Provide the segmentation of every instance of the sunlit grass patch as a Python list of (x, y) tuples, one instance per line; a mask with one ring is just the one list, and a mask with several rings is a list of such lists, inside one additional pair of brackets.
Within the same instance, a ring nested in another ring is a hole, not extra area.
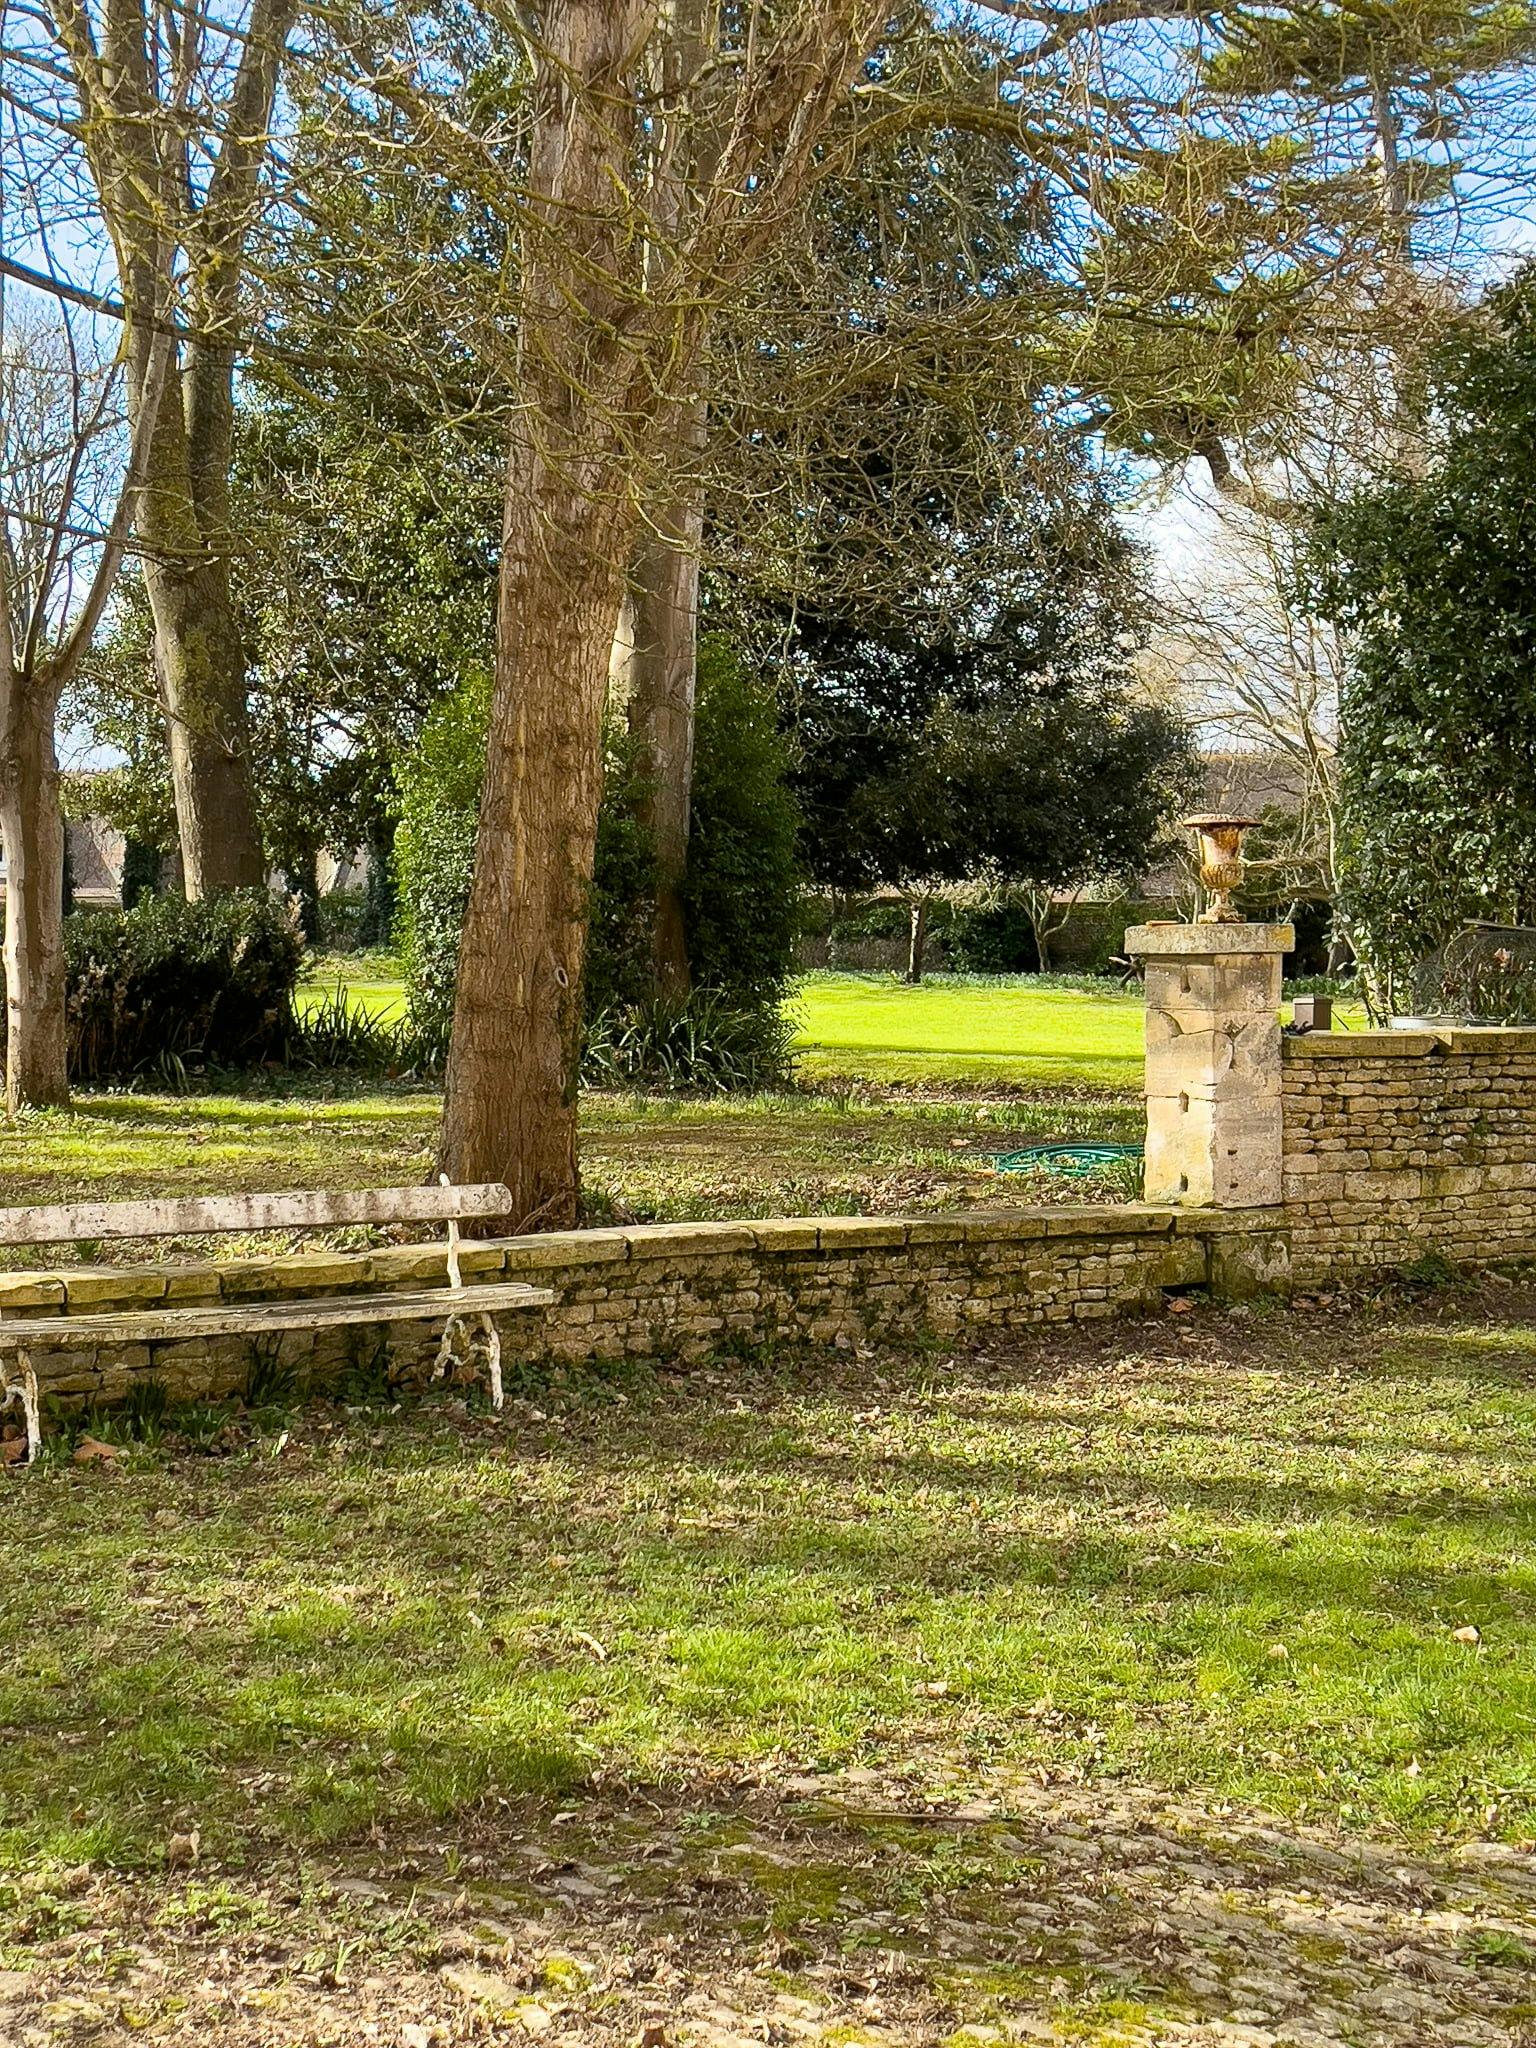
[(1536, 1345), (1523, 1314), (1491, 1325), (1486, 1301), (1416, 1316), (1193, 1318), (1033, 1349), (1018, 1365), (874, 1357), (754, 1375), (726, 1362), (676, 1387), (640, 1374), (540, 1395), (548, 1417), (494, 1427), (441, 1410), (315, 1412), (229, 1461), (136, 1454), (118, 1476), (58, 1467), (1, 1488), (0, 1846), (7, 1857), (154, 1856), (176, 1819), (196, 1816), (210, 1843), (331, 1840), (532, 1793), (566, 1793), (592, 1775), (654, 1778), (741, 1767), (870, 1764), (946, 1778), (991, 1768), (1199, 1789), (1301, 1818), (1421, 1833), (1528, 1834), (1536, 1818)]

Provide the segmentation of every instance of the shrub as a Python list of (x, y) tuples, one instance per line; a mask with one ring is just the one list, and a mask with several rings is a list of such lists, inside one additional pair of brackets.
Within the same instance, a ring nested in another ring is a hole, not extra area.
[[(585, 979), (585, 1006), (599, 1074), (616, 1086), (698, 1070), (701, 1076), (781, 1073), (788, 1058), (776, 1014), (792, 967), (801, 878), (795, 858), (796, 810), (786, 786), (787, 756), (771, 692), (750, 680), (723, 641), (707, 638), (701, 650), (689, 869), (682, 889), (697, 996), (687, 1005), (657, 1003), (651, 982), (651, 933), (655, 884), (654, 852), (640, 818), (641, 770), (625, 728), (611, 724), (606, 741), (605, 790), (598, 828)], [(400, 928), (410, 1006), (412, 1065), (435, 1068), (445, 1063), (451, 1029), (458, 942), (470, 888), (489, 696), (485, 680), (475, 677), (438, 708), (399, 778), (403, 821), (396, 843)], [(706, 1040), (725, 1048), (717, 1056), (704, 1050)], [(738, 1085), (705, 1078), (699, 1085)]]
[(412, 1024), (426, 1056), (439, 1066), (445, 1059), (451, 1029), (458, 942), (469, 894), (484, 755), (489, 689), (487, 678), (476, 674), (460, 685), (428, 718), (415, 751), (400, 766), (401, 823), (396, 838), (399, 930)]
[(600, 1012), (589, 1024), (582, 1075), (593, 1086), (613, 1088), (660, 1087), (718, 1092), (754, 1091), (782, 1086), (791, 1077), (793, 1027), (778, 1004), (742, 1008), (722, 993), (701, 988), (682, 1001), (657, 998)]
[(801, 816), (789, 785), (789, 752), (772, 691), (749, 674), (723, 637), (710, 634), (700, 643), (694, 773), (688, 866), (683, 891), (690, 963), (695, 985), (727, 994), (742, 1008), (780, 1003), (792, 969), (804, 877), (796, 851)]
[(1033, 973), (1039, 971), (1039, 951), (1033, 926), (1024, 904), (1005, 896), (1001, 901), (983, 906), (958, 905), (944, 935), (947, 963), (958, 972), (990, 974)]
[(318, 897), (317, 943), (327, 951), (353, 951), (361, 948), (371, 912), (368, 894), (364, 889), (331, 890)]
[(70, 1073), (81, 1082), (127, 1079), (174, 1062), (241, 1068), (281, 1055), (292, 1026), (292, 1002), (305, 951), (289, 912), (263, 893), (250, 890), (191, 904), (171, 895), (142, 899), (132, 910), (76, 914), (65, 926)]

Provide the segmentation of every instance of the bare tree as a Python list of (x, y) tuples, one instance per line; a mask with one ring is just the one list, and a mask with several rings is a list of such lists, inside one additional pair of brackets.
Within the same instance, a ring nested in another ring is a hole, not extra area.
[[(125, 464), (120, 372), (67, 317), (48, 318), (35, 306), (17, 307), (0, 282), (0, 839), (5, 854), (6, 1100), (10, 1110), (68, 1100), (63, 923), (65, 843), (55, 731), (59, 699), (92, 641), (121, 565), (146, 452), (141, 440), (130, 444)], [(152, 350), (142, 370), (148, 386), (164, 380), (168, 347), (163, 341)]]
[[(146, 443), (144, 486), (136, 501), (137, 539), (155, 626), (156, 667), (168, 734), (187, 892), (192, 897), (264, 882), (265, 872), (250, 775), (246, 659), (230, 589), (229, 471), (246, 243), (259, 202), (277, 81), (297, 0), (233, 0), (228, 8), (181, 10), (138, 0), (98, 7), (89, 0), (49, 0), (53, 42), (21, 32), (5, 54), (31, 88), (17, 123), (18, 143), (48, 158), (47, 175), (33, 180), (59, 212), (88, 198), (116, 262), (127, 417)], [(156, 366), (171, 335), (176, 358), (163, 406)], [(39, 16), (28, 8), (23, 26), (36, 30)]]

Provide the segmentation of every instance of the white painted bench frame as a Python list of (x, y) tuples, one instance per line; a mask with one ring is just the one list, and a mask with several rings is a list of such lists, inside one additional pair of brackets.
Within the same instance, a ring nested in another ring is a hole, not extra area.
[[(437, 1370), (452, 1358), (456, 1331), (471, 1326), (485, 1341), (492, 1406), (502, 1408), (501, 1340), (493, 1312), (547, 1306), (554, 1298), (552, 1292), (509, 1281), (465, 1285), (461, 1260), (461, 1223), (468, 1218), (506, 1217), (513, 1198), (501, 1182), (452, 1187), (444, 1177), (438, 1186), (77, 1204), (0, 1210), (0, 1245), (27, 1245), (275, 1229), (318, 1230), (352, 1223), (446, 1222), (448, 1288), (420, 1291), (49, 1317), (0, 1317), (0, 1409), (18, 1402), (24, 1415), (27, 1463), (36, 1456), (41, 1439), (38, 1379), (30, 1355), (34, 1350), (93, 1341), (145, 1342), (359, 1324), (445, 1319)], [(7, 1366), (6, 1354), (15, 1354), (15, 1371)]]

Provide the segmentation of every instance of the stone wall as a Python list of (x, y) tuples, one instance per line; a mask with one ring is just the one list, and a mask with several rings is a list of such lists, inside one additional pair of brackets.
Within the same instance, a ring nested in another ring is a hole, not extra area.
[[(661, 1226), (522, 1237), (465, 1247), (466, 1278), (504, 1274), (555, 1292), (554, 1305), (501, 1317), (508, 1360), (536, 1363), (637, 1356), (688, 1357), (737, 1346), (851, 1345), (863, 1340), (972, 1339), (1158, 1306), (1165, 1290), (1209, 1286), (1222, 1293), (1248, 1292), (1284, 1263), (1283, 1215), (1185, 1211), (1137, 1205), (981, 1212), (904, 1219), (834, 1218)], [(0, 1277), (0, 1312), (7, 1318), (181, 1303), (258, 1300), (446, 1284), (443, 1247), (410, 1246), (372, 1252), (160, 1266), (132, 1271), (95, 1267)], [(226, 1397), (246, 1391), (258, 1359), (243, 1339), (37, 1350), (33, 1355), (44, 1398), (68, 1404), (122, 1401), (138, 1381), (156, 1379), (177, 1399)], [(435, 1324), (386, 1325), (286, 1335), (261, 1368), (319, 1386), (356, 1374), (408, 1382), (428, 1372), (438, 1344)]]
[(1296, 1280), (1309, 1285), (1333, 1275), (1399, 1266), (1432, 1251), (1455, 1261), (1536, 1259), (1536, 1030), (1476, 1029), (1314, 1033), (1283, 1041), (1283, 1193)]

